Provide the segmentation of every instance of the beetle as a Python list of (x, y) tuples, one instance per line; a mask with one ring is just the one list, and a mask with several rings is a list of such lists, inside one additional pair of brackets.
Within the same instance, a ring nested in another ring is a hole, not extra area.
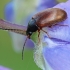
[[(67, 14), (64, 10), (57, 8), (49, 8), (47, 9), (36, 14), (35, 14), (29, 22), (28, 24), (26, 33), (28, 38), (31, 38), (29, 37), (33, 34), (31, 33), (38, 31), (39, 32), (38, 37), (39, 39), (40, 31), (40, 30), (44, 31), (48, 36), (49, 37), (48, 33), (41, 28), (47, 27), (51, 27), (55, 25), (59, 25), (58, 22), (60, 22), (66, 19), (67, 18)], [(23, 49), (24, 51), (24, 47), (27, 39), (26, 39), (24, 44)], [(22, 52), (22, 60), (23, 58), (23, 50)], [(40, 42), (40, 39), (39, 40)]]
[[(47, 27), (51, 27), (59, 23), (56, 22), (60, 22), (66, 19), (67, 18), (67, 14), (64, 10), (57, 8), (49, 8), (45, 10), (34, 15), (31, 20), (30, 20), (28, 24), (26, 33), (28, 37), (29, 35), (29, 38), (32, 34), (32, 33), (37, 31), (38, 30), (39, 31), (43, 29), (41, 28)], [(44, 29), (43, 31), (45, 32)], [(47, 33), (47, 32), (46, 31), (46, 33)]]
[[(38, 31), (39, 32), (38, 37), (39, 39), (40, 31), (40, 30), (44, 31), (48, 36), (49, 37), (48, 33), (41, 28), (47, 27), (51, 27), (56, 25), (60, 25), (57, 23), (60, 22), (66, 19), (67, 17), (67, 13), (63, 10), (59, 8), (49, 8), (36, 14), (32, 17), (28, 24), (27, 28), (25, 29), (20, 27), (24, 27), (19, 25), (10, 24), (7, 22), (3, 20), (0, 20), (1, 23), (2, 21), (2, 25), (0, 22), (0, 29), (13, 31), (14, 32), (19, 33), (25, 35), (27, 35), (27, 37), (23, 46), (22, 53), (22, 60), (23, 58), (23, 53), (25, 44), (27, 40), (28, 37), (30, 40), (30, 35), (31, 37), (32, 33)], [(62, 26), (62, 25), (61, 24), (61, 26)], [(63, 26), (64, 26), (64, 25), (63, 24)]]

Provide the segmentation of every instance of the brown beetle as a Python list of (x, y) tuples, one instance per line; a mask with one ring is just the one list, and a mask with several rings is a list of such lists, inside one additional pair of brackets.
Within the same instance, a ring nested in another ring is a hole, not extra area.
[(60, 22), (66, 19), (67, 18), (67, 14), (64, 10), (57, 8), (50, 8), (48, 9), (38, 13), (32, 17), (33, 18), (29, 21), (26, 33), (27, 33), (28, 36), (31, 36), (33, 32), (37, 31), (38, 30), (39, 31), (40, 29), (41, 31), (43, 27), (50, 27), (55, 25), (59, 23), (56, 22)]
[[(27, 27), (27, 30), (26, 33), (28, 38), (30, 38), (31, 35), (32, 35), (33, 32), (36, 32), (38, 30), (39, 34), (38, 37), (39, 37), (40, 34), (40, 30), (44, 31), (45, 33), (47, 33), (48, 36), (49, 37), (48, 33), (41, 29), (45, 27), (51, 27), (51, 26), (54, 26), (54, 25), (59, 24), (57, 22), (60, 22), (66, 19), (67, 18), (67, 13), (63, 10), (58, 8), (50, 8), (45, 10), (34, 15), (31, 20), (29, 22)], [(25, 43), (24, 43), (23, 49), (24, 49)], [(22, 53), (22, 54), (24, 54)], [(26, 41), (25, 42), (26, 42)], [(22, 57), (23, 57), (23, 56)]]
[[(43, 30), (41, 29), (45, 27), (50, 27), (58, 24), (59, 26), (58, 22), (60, 22), (66, 19), (67, 18), (67, 14), (64, 10), (57, 8), (50, 8), (48, 9), (47, 9), (34, 15), (31, 20), (30, 20), (28, 24), (27, 29), (21, 28), (21, 26), (16, 25), (12, 24), (8, 24), (4, 22), (6, 21), (0, 20), (0, 21), (4, 23), (2, 24), (0, 24), (1, 28), (1, 29), (8, 30), (18, 33), (22, 34), (26, 34), (27, 36), (27, 37), (23, 46), (22, 55), (22, 60), (23, 58), (23, 52), (24, 48), (27, 38), (31, 38), (29, 37), (31, 36), (33, 32), (39, 31), (39, 33), (40, 35), (40, 30), (44, 31), (46, 33), (47, 33), (48, 37), (49, 36), (47, 32), (46, 32)], [(39, 38), (39, 34), (38, 36)], [(3, 24), (4, 24), (4, 25), (3, 26)], [(10, 26), (7, 26), (8, 25)], [(12, 27), (13, 26), (15, 27)]]

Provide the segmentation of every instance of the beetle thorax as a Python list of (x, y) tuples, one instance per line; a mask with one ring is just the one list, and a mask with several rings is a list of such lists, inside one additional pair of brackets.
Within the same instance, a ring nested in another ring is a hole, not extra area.
[(32, 35), (32, 33), (38, 30), (38, 28), (36, 24), (36, 20), (35, 19), (31, 19), (28, 24), (27, 31), (26, 30), (27, 35)]

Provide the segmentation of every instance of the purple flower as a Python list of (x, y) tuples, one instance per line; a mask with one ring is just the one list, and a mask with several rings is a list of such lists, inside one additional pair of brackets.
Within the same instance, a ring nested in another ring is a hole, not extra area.
[(3, 66), (0, 66), (0, 70), (12, 70)]
[[(51, 38), (50, 39), (45, 36), (44, 40), (46, 40), (44, 42), (48, 44), (44, 47), (43, 51), (43, 55), (45, 62), (46, 66), (48, 62), (48, 66), (49, 65), (51, 69), (49, 70), (70, 70), (70, 15), (69, 17), (70, 13), (70, 0), (66, 1), (68, 2), (61, 3), (53, 7), (56, 8), (60, 8), (66, 11), (67, 15), (67, 19), (65, 21), (58, 23), (64, 25), (69, 25), (67, 26), (62, 26), (58, 25), (54, 26), (51, 28), (47, 28), (48, 34), (49, 34)], [(48, 70), (47, 67), (46, 70)]]
[(13, 6), (14, 8), (14, 6), (13, 2), (8, 3), (5, 7), (5, 12), (4, 10), (5, 18), (5, 19), (12, 22), (13, 20), (14, 10)]
[[(62, 24), (60, 25), (55, 25), (50, 28), (46, 27), (47, 28), (44, 28), (48, 33), (50, 37), (50, 38), (47, 37), (47, 33), (46, 35), (42, 30), (40, 33), (40, 41), (39, 43), (38, 32), (34, 32), (31, 36), (31, 38), (34, 42), (35, 46), (34, 55), (34, 60), (37, 65), (43, 70), (70, 70), (70, 15), (69, 17), (70, 13), (70, 7), (69, 3), (70, 5), (70, 0), (66, 1), (68, 2), (61, 3), (53, 7), (54, 8), (60, 8), (66, 11), (67, 15), (67, 19), (57, 24)], [(3, 22), (3, 24), (0, 23), (1, 28), (12, 28), (10, 27), (10, 26), (14, 26), (14, 25), (7, 23), (8, 22), (5, 23), (5, 21), (1, 21), (0, 19), (1, 22)], [(19, 30), (23, 31), (23, 30), (19, 25)], [(5, 24), (8, 24), (6, 25), (5, 27)], [(7, 25), (8, 25), (11, 25), (8, 26)], [(61, 26), (62, 25), (64, 26)], [(16, 28), (17, 30), (17, 27)]]
[(58, 3), (57, 0), (41, 0), (40, 2), (40, 6), (39, 4), (38, 9), (43, 9), (41, 10), (48, 8), (50, 8), (54, 6)]
[[(31, 5), (32, 3), (30, 4), (30, 2), (27, 3), (27, 2), (24, 1), (24, 0), (18, 0), (19, 2), (16, 1), (17, 0), (12, 1), (6, 5), (6, 7), (5, 7), (5, 19), (12, 22), (20, 24), (20, 25), (27, 25), (29, 20), (31, 19), (31, 18), (36, 13), (44, 9), (46, 9), (46, 8), (52, 7), (57, 4), (57, 1), (55, 0), (52, 1), (52, 0), (35, 0), (35, 2), (37, 2), (38, 4), (35, 5), (35, 7), (32, 10), (31, 7), (34, 7), (32, 6), (30, 7), (30, 6), (27, 7), (26, 5), (28, 5), (28, 4)], [(26, 38), (26, 37), (14, 33), (11, 33), (11, 36), (12, 36), (12, 41), (13, 41), (14, 48), (16, 51), (19, 51), (22, 50), (23, 45)], [(31, 40), (28, 39), (26, 43), (26, 46), (27, 48), (33, 48), (34, 46), (33, 42)], [(24, 15), (23, 13), (28, 14), (28, 15)], [(28, 14), (28, 11), (32, 11)], [(19, 3), (21, 4), (21, 7), (20, 7)], [(24, 6), (26, 6), (25, 8)], [(22, 13), (22, 11), (24, 12)], [(16, 15), (18, 13), (18, 15)], [(22, 17), (19, 17), (22, 16)], [(25, 5), (24, 4), (25, 3)], [(28, 10), (28, 9), (30, 9)], [(23, 23), (25, 23), (23, 24)], [(52, 2), (52, 3), (51, 2)], [(22, 3), (22, 4), (21, 3)], [(34, 3), (35, 4), (35, 3)], [(24, 5), (24, 6), (23, 6)], [(17, 6), (18, 6), (18, 7)], [(23, 7), (23, 8), (22, 7)], [(17, 11), (16, 10), (17, 10)], [(27, 11), (26, 11), (27, 10)], [(20, 13), (21, 13), (21, 14)], [(19, 15), (20, 14), (20, 15)], [(19, 18), (19, 19), (18, 18)], [(18, 20), (17, 19), (18, 19)]]

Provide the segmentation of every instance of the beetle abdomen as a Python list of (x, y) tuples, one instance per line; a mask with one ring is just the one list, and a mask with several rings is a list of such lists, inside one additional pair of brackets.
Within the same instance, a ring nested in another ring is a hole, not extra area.
[(46, 27), (52, 26), (56, 24), (58, 23), (56, 22), (60, 22), (67, 18), (67, 14), (64, 10), (57, 8), (50, 8), (48, 9), (43, 11), (39, 13), (32, 17), (36, 19), (37, 19), (37, 23), (36, 21), (37, 26), (41, 28)]

